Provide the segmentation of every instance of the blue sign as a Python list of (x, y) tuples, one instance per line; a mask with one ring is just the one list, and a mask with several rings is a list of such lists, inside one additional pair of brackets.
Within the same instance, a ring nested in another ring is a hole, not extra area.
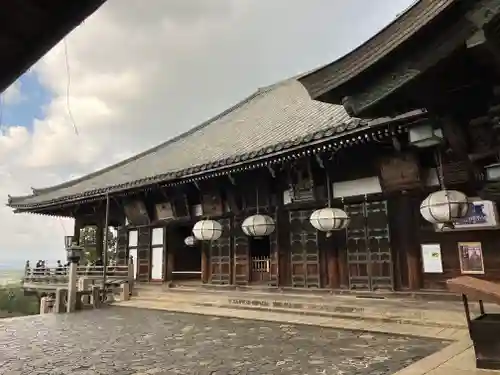
[(471, 209), (469, 213), (465, 218), (458, 220), (453, 223), (460, 225), (475, 225), (488, 224), (488, 219), (485, 211), (484, 202), (476, 202), (472, 204)]

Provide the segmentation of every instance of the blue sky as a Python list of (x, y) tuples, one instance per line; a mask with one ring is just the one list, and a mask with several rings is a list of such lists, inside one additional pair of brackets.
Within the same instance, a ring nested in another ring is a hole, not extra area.
[(2, 125), (18, 125), (26, 127), (31, 130), (34, 118), (43, 118), (45, 106), (51, 101), (51, 94), (41, 85), (35, 72), (32, 71), (25, 74), (21, 77), (18, 80), (20, 91), (20, 98), (11, 103), (4, 103), (2, 110)]

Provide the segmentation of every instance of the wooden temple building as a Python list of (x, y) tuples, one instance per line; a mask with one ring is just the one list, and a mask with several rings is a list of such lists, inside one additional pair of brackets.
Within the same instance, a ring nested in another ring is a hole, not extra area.
[(500, 257), (497, 250), (500, 237), (496, 203), (500, 198), (499, 136), (500, 100), (496, 99), (500, 91), (496, 83), (500, 73), (497, 50), (497, 21), (500, 1), (421, 0), (366, 43), (343, 58), (313, 72), (263, 88), (231, 108), (187, 132), (127, 160), (61, 185), (34, 190), (30, 196), (9, 197), (8, 205), (18, 212), (75, 218), (75, 241), (84, 226), (97, 226), (99, 252), (106, 226), (115, 226), (118, 234), (118, 263), (134, 258), (138, 282), (193, 283), (216, 285), (249, 285), (354, 291), (443, 291), (447, 279), (466, 273), (492, 280), (500, 280)]

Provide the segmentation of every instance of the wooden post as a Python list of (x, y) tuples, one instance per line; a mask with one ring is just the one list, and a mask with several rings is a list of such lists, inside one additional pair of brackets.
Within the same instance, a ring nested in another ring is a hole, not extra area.
[(173, 279), (174, 256), (174, 250), (171, 244), (168, 248), (167, 252), (166, 263), (166, 271), (165, 280), (168, 282), (172, 281)]
[(96, 226), (96, 245), (95, 243), (96, 249), (96, 255), (102, 260), (104, 256), (103, 252), (104, 246), (104, 224), (103, 220), (99, 220), (98, 224)]
[(327, 249), (327, 263), (328, 271), (329, 287), (332, 289), (338, 289), (340, 286), (339, 261), (338, 250), (336, 245), (334, 241), (334, 235), (326, 239)]
[(209, 264), (208, 255), (207, 244), (206, 244), (202, 242), (198, 245), (201, 246), (201, 273), (202, 271), (201, 279), (202, 283), (206, 284), (209, 280)]
[(80, 217), (76, 217), (74, 223), (74, 227), (73, 242), (76, 242), (79, 246), (80, 244), (80, 235), (81, 229), (85, 228), (84, 227), (84, 223), (83, 221)]
[(401, 248), (400, 251), (404, 251), (406, 255), (408, 274), (408, 285), (410, 290), (419, 290), (422, 285), (422, 279), (421, 256), (417, 233), (419, 227), (417, 217), (414, 210), (411, 197), (408, 193), (403, 193), (399, 200), (399, 208), (400, 236), (401, 240), (400, 244)]

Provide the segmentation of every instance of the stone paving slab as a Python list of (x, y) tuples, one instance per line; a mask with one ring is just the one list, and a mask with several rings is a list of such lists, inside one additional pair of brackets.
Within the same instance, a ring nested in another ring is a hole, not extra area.
[(51, 314), (0, 320), (0, 374), (13, 375), (99, 375), (110, 374), (119, 375), (172, 374), (209, 375), (254, 374), (258, 375), (299, 374), (389, 375), (448, 345), (446, 341), (396, 335), (380, 334), (295, 324), (247, 320), (141, 309), (113, 307), (73, 314), (55, 315)]

